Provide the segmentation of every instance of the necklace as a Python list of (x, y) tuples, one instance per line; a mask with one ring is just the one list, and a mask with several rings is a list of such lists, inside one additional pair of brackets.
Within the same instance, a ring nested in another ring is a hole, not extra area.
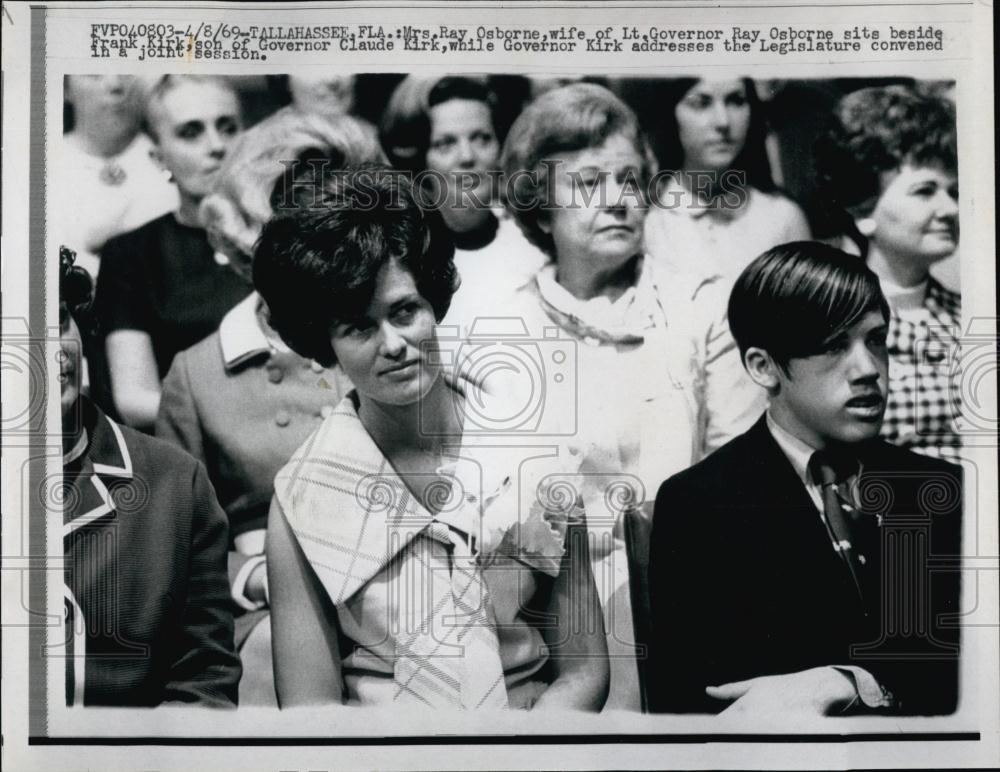
[(127, 174), (124, 168), (115, 159), (109, 159), (101, 168), (99, 174), (99, 179), (103, 184), (114, 187), (117, 187), (123, 184), (127, 178)]

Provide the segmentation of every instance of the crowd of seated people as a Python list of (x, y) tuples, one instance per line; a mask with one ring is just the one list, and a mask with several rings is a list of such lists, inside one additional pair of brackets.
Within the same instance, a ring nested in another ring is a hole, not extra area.
[[(921, 483), (942, 486), (923, 539), (905, 541), (941, 555), (959, 555), (962, 457), (954, 370), (920, 352), (953, 350), (960, 334), (960, 295), (930, 274), (958, 249), (955, 117), (952, 102), (920, 83), (846, 89), (815, 140), (816, 213), (783, 192), (766, 102), (751, 79), (674, 78), (645, 84), (662, 102), (655, 122), (620, 83), (573, 80), (543, 89), (487, 76), (387, 77), (359, 88), (360, 75), (272, 77), (258, 93), (223, 75), (151, 77), (69, 76), (65, 173), (87, 181), (103, 208), (64, 218), (62, 265), (64, 474), (86, 493), (105, 487), (96, 472), (142, 462), (146, 482), (165, 492), (146, 508), (128, 551), (138, 570), (149, 549), (151, 571), (130, 593), (163, 575), (173, 607), (150, 607), (134, 645), (158, 635), (155, 661), (136, 669), (127, 645), (75, 631), (66, 688), (71, 704), (154, 705), (174, 700), (251, 706), (424, 704), (435, 707), (606, 710), (743, 714), (944, 713), (956, 708), (958, 637), (936, 621), (958, 607), (957, 573), (914, 602), (932, 617), (921, 639), (880, 641), (879, 621), (899, 606), (878, 541), (886, 528), (927, 501)], [(107, 615), (84, 544), (100, 523), (73, 511), (75, 540), (67, 541), (67, 607), (77, 616)], [(896, 506), (872, 512), (865, 485), (894, 485)], [(927, 571), (927, 551), (905, 557)]]

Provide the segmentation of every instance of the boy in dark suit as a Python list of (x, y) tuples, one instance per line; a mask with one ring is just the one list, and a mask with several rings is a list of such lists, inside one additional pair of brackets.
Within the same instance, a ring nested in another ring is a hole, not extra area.
[(957, 702), (958, 633), (954, 615), (958, 612), (961, 497), (961, 471), (956, 467), (879, 441), (887, 387), (887, 306), (875, 275), (857, 258), (816, 242), (798, 242), (776, 247), (757, 258), (737, 280), (729, 303), (729, 322), (749, 375), (770, 394), (770, 407), (753, 428), (696, 465), (664, 482), (656, 498), (649, 571), (652, 610), (647, 690), (650, 710), (668, 712), (726, 712), (751, 715), (830, 714), (852, 709), (923, 713), (951, 713)]

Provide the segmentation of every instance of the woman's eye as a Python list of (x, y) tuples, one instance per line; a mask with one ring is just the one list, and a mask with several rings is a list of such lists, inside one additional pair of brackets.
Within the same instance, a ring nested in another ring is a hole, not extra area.
[(442, 152), (449, 150), (455, 145), (455, 140), (452, 138), (444, 138), (433, 141), (431, 145), (432, 149)]
[(217, 124), (217, 128), (220, 133), (229, 136), (235, 135), (239, 130), (238, 122), (230, 118), (223, 118)]
[(201, 124), (186, 124), (177, 131), (177, 136), (182, 139), (189, 140), (197, 138), (203, 131)]
[(701, 95), (699, 96), (692, 97), (687, 100), (689, 107), (699, 110), (707, 109), (711, 104), (711, 98), (706, 95)]
[(414, 318), (418, 310), (417, 304), (409, 304), (400, 308), (395, 312), (394, 317), (395, 321), (402, 323), (408, 323)]
[(494, 141), (494, 137), (491, 133), (485, 132), (477, 132), (472, 135), (473, 141), (481, 145), (486, 145), (491, 143)]
[(747, 99), (745, 95), (741, 94), (734, 94), (727, 97), (726, 102), (727, 105), (733, 107), (744, 107), (747, 103)]

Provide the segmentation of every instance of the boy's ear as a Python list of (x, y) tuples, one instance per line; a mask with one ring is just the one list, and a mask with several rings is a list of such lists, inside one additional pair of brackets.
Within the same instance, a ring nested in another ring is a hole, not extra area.
[(744, 354), (744, 361), (747, 372), (755, 383), (769, 391), (776, 389), (780, 383), (777, 365), (767, 351), (758, 347), (749, 347)]

